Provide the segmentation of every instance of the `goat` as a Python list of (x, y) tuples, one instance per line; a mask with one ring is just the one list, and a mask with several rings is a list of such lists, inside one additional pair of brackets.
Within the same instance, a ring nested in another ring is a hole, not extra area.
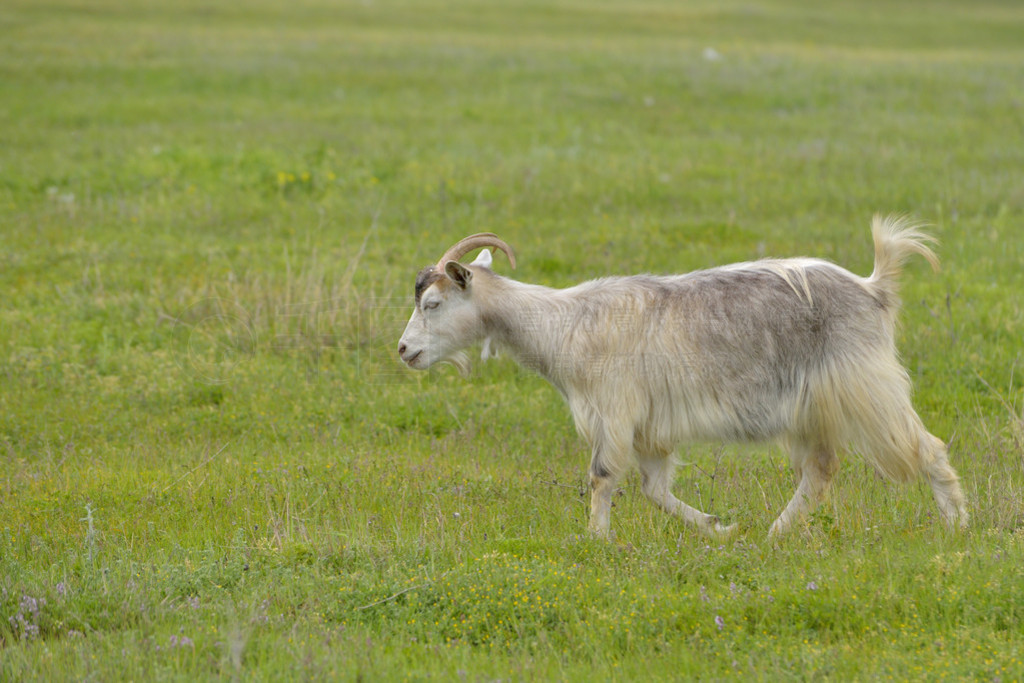
[(415, 307), (397, 348), (400, 357), (410, 368), (425, 369), (445, 359), (465, 367), (464, 348), (483, 339), (511, 352), (520, 364), (539, 372), (565, 396), (579, 432), (593, 448), (589, 471), (592, 492), (590, 530), (600, 537), (609, 534), (611, 498), (617, 482), (633, 464), (640, 466), (643, 493), (657, 505), (710, 535), (725, 535), (735, 528), (678, 500), (671, 492), (674, 447), (695, 440), (781, 442), (799, 479), (797, 491), (770, 528), (769, 536), (781, 534), (817, 507), (838, 467), (837, 450), (850, 446), (890, 480), (907, 481), (922, 473), (929, 481), (943, 521), (951, 528), (966, 526), (968, 517), (957, 474), (949, 463), (945, 444), (927, 431), (911, 404), (909, 376), (898, 360), (894, 340), (898, 307), (898, 276), (907, 257), (918, 253), (936, 269), (939, 261), (927, 244), (935, 241), (905, 217), (875, 217), (872, 225), (876, 263), (872, 275), (864, 279), (830, 262), (817, 259), (765, 259), (672, 276), (644, 275), (602, 278), (561, 290), (519, 282), (494, 274), (488, 249), (467, 266), (458, 260), (474, 249), (491, 246), (504, 252), (515, 269), (514, 251), (493, 233), (478, 233), (455, 244), (436, 264), (420, 271), (415, 282)]

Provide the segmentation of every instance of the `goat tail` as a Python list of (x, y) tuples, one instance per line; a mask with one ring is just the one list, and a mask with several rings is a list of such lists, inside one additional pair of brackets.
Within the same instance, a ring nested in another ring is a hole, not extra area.
[(875, 252), (875, 261), (874, 270), (867, 283), (881, 295), (883, 306), (894, 314), (899, 306), (899, 276), (906, 261), (911, 254), (917, 254), (925, 258), (936, 272), (939, 267), (938, 257), (928, 245), (936, 243), (936, 239), (920, 230), (921, 224), (905, 216), (899, 215), (882, 216), (877, 214), (873, 217), (872, 230)]

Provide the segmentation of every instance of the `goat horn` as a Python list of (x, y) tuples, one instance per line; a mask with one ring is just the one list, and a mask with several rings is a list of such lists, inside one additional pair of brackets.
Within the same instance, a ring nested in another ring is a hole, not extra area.
[(462, 239), (446, 251), (437, 264), (437, 271), (443, 271), (445, 263), (449, 261), (457, 261), (471, 251), (481, 247), (494, 247), (504, 252), (508, 258), (512, 268), (517, 268), (514, 253), (509, 245), (492, 233), (478, 233)]

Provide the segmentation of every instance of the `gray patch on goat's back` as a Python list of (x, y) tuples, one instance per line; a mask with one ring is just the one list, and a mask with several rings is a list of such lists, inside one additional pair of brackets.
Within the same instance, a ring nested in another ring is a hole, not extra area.
[[(575, 358), (586, 358), (597, 364), (628, 365), (630, 371), (611, 375), (640, 376), (667, 386), (693, 386), (695, 401), (718, 406), (717, 413), (731, 416), (731, 425), (717, 427), (717, 434), (733, 440), (763, 441), (781, 432), (787, 417), (779, 402), (799, 398), (809, 372), (825, 371), (830, 359), (859, 357), (865, 350), (890, 344), (878, 320), (882, 312), (877, 299), (853, 274), (829, 263), (757, 263), (700, 271), (680, 276), (631, 276), (594, 281), (582, 287), (568, 330)], [(780, 275), (781, 268), (793, 268), (793, 281)], [(618, 355), (609, 361), (609, 351)]]

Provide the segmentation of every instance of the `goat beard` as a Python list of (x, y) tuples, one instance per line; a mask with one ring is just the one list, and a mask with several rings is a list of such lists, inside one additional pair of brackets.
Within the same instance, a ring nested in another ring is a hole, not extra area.
[[(454, 354), (438, 362), (446, 362), (454, 366), (463, 377), (468, 377), (471, 370), (471, 362), (468, 354), (463, 351), (456, 351)], [(484, 339), (480, 357), (481, 361), (499, 357), (499, 353), (494, 343), (490, 337)]]
[(442, 363), (448, 363), (454, 366), (463, 377), (468, 377), (471, 369), (471, 363), (468, 354), (462, 351), (458, 351), (441, 360)]

